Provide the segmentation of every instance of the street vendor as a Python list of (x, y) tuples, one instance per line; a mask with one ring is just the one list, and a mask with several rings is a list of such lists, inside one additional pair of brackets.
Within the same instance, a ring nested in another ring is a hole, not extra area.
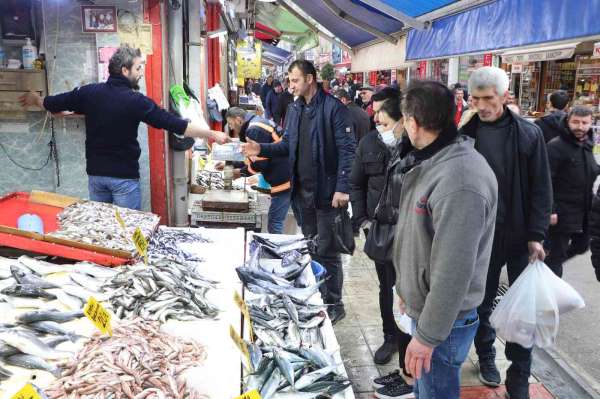
[(54, 113), (69, 111), (85, 115), (86, 137), (86, 169), (88, 176), (88, 185), (90, 200), (111, 203), (125, 208), (141, 209), (141, 194), (139, 178), (139, 159), (141, 151), (137, 138), (139, 123), (143, 122), (153, 127), (188, 137), (212, 138), (220, 144), (230, 140), (224, 133), (205, 129), (172, 114), (159, 107), (153, 100), (139, 92), (139, 82), (143, 75), (143, 61), (140, 50), (127, 46), (121, 46), (109, 60), (109, 78), (105, 83), (91, 84), (79, 87), (71, 91), (42, 98), (38, 93), (30, 92), (20, 97), (19, 101), (23, 107), (35, 106)]
[[(247, 176), (258, 173), (262, 174), (265, 179), (270, 186), (271, 203), (268, 214), (268, 232), (272, 234), (283, 234), (284, 223), (290, 206), (290, 168), (287, 156), (277, 156), (272, 158), (263, 158), (255, 157), (247, 159), (244, 166), (234, 170), (234, 177)], [(231, 130), (244, 142), (248, 139), (260, 143), (276, 143), (280, 141), (283, 131), (274, 122), (249, 113), (239, 107), (231, 107), (226, 114), (227, 123)]]

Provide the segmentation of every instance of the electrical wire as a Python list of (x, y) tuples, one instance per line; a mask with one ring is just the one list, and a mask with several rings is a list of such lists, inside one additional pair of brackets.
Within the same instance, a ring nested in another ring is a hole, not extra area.
[(13, 159), (4, 145), (0, 142), (0, 147), (6, 155), (10, 162), (11, 162), (20, 168), (25, 170), (34, 171), (39, 171), (46, 167), (49, 163), (50, 160), (53, 156), (52, 143), (52, 139), (48, 144), (49, 147), (50, 145), (50, 150), (46, 159), (43, 165), (39, 167), (32, 168), (32, 167), (25, 166), (21, 164), (14, 159)]

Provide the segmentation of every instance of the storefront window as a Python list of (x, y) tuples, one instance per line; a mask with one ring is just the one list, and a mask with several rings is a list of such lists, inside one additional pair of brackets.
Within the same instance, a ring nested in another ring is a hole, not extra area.
[(580, 56), (578, 59), (576, 75), (575, 96), (574, 103), (598, 107), (600, 100), (600, 59), (593, 59), (588, 56)]
[(427, 61), (430, 66), (428, 69), (427, 79), (435, 80), (447, 84), (448, 82), (448, 75), (449, 63), (448, 59), (442, 59), (438, 60)]
[(484, 55), (482, 54), (480, 55), (463, 56), (459, 57), (459, 74), (458, 81), (461, 85), (466, 86), (468, 85), (468, 81), (472, 72), (478, 68), (484, 66)]

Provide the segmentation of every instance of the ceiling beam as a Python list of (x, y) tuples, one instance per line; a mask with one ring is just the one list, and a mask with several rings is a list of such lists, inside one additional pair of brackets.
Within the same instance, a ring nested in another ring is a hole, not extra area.
[(331, 0), (322, 0), (329, 10), (340, 18), (362, 30), (371, 34), (372, 35), (387, 41), (393, 44), (397, 44), (398, 39), (392, 36), (380, 31), (365, 23), (355, 18), (346, 12), (341, 9)]

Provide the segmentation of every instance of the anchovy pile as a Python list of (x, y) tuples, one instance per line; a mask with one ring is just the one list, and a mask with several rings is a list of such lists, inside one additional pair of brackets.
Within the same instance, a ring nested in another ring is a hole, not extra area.
[(250, 359), (254, 372), (245, 379), (245, 391), (258, 390), (262, 399), (279, 398), (307, 398), (330, 397), (348, 388), (351, 384), (347, 377), (342, 376), (337, 373), (338, 368), (330, 354), (323, 350), (312, 348), (286, 349), (274, 347), (264, 350), (254, 344), (249, 344)]
[(197, 174), (196, 179), (197, 184), (203, 187), (211, 189), (224, 189), (224, 184), (223, 177), (221, 172), (210, 171), (206, 170), (202, 170)]
[(187, 232), (182, 230), (176, 230), (168, 228), (159, 227), (158, 231), (152, 236), (149, 242), (148, 252), (148, 256), (150, 260), (167, 259), (182, 263), (187, 262), (202, 262), (203, 259), (182, 249), (179, 244), (186, 243), (209, 243), (212, 241), (199, 234)]
[(50, 399), (67, 398), (93, 398), (97, 397), (110, 398), (201, 398), (200, 392), (190, 391), (187, 385), (186, 372), (192, 367), (201, 365), (205, 357), (205, 350), (193, 341), (185, 341), (178, 338), (161, 332), (159, 323), (139, 319), (114, 324), (112, 337), (95, 335), (73, 359), (65, 363), (63, 376), (45, 390)]
[(210, 318), (216, 318), (220, 311), (206, 299), (207, 292), (216, 287), (216, 282), (206, 278), (187, 266), (172, 260), (164, 259), (150, 261), (148, 267), (141, 264), (121, 268), (121, 272), (114, 276), (103, 288), (110, 293), (110, 302), (118, 318), (139, 316), (145, 319), (158, 320), (164, 323), (169, 319), (184, 320), (192, 320)]
[[(160, 218), (155, 214), (120, 207), (110, 204), (90, 201), (73, 204), (67, 207), (57, 216), (59, 228), (57, 231), (47, 234), (54, 237), (71, 240), (117, 250), (122, 250), (134, 253), (135, 249), (132, 239), (134, 231), (139, 227), (145, 237), (149, 237), (158, 225)], [(125, 225), (125, 231), (117, 220), (116, 215), (117, 209)]]

